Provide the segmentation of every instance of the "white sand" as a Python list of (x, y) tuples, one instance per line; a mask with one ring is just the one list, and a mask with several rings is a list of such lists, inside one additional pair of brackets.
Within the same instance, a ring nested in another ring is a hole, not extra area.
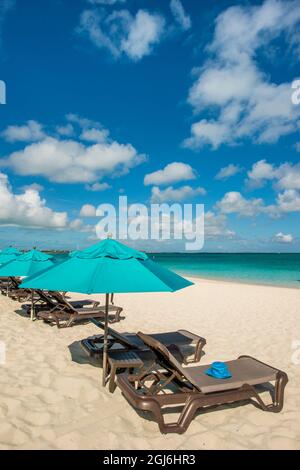
[(249, 354), (286, 371), (289, 375), (284, 410), (279, 414), (262, 412), (251, 405), (226, 407), (199, 414), (184, 435), (161, 435), (155, 422), (141, 418), (125, 400), (118, 389), (113, 395), (101, 387), (100, 380), (102, 369), (91, 364), (77, 342), (83, 338), (100, 332), (96, 327), (90, 324), (59, 330), (40, 321), (32, 322), (27, 318), (15, 312), (20, 305), (4, 297), (0, 297), (0, 340), (6, 343), (6, 364), (0, 366), (0, 449), (237, 449), (300, 449), (300, 366), (292, 363), (292, 342), (300, 339), (300, 290), (197, 280), (195, 286), (173, 294), (136, 294), (116, 296), (116, 303), (124, 307), (126, 319), (115, 326), (121, 331), (135, 331), (154, 332), (185, 328), (198, 333), (207, 339), (206, 355), (202, 360), (203, 364), (218, 360), (232, 359), (242, 354)]

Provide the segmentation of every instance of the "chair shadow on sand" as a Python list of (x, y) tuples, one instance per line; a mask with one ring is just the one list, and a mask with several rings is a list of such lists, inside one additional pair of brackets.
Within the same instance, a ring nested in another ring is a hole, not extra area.
[(68, 348), (70, 352), (72, 362), (74, 362), (80, 365), (84, 365), (88, 364), (94, 366), (92, 367), (102, 368), (102, 362), (100, 358), (99, 357), (93, 358), (95, 357), (89, 357), (83, 350), (80, 344), (80, 341), (75, 341), (69, 345), (68, 344)]
[[(102, 361), (100, 356), (92, 357), (87, 355), (80, 345), (81, 341), (75, 341), (69, 345), (68, 344), (68, 348), (70, 352), (72, 362), (75, 362), (79, 364), (89, 364), (97, 368), (102, 367)], [(184, 349), (184, 355), (187, 357), (194, 353), (194, 349), (190, 346), (186, 346), (182, 349)], [(201, 352), (201, 361), (204, 355), (205, 357), (205, 352), (203, 349)], [(124, 333), (125, 335), (128, 333)]]
[(22, 309), (18, 309), (14, 310), (15, 313), (21, 317), (25, 318), (30, 319), (30, 315)]

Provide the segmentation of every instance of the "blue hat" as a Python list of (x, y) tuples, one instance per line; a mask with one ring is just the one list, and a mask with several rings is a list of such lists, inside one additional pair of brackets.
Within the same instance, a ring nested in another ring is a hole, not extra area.
[(222, 362), (213, 362), (210, 368), (205, 371), (205, 374), (213, 377), (218, 379), (222, 379), (231, 378), (232, 376), (228, 368), (226, 363)]

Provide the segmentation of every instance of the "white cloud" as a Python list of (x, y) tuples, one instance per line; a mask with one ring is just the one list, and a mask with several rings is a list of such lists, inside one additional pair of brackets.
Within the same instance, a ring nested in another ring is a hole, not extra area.
[(224, 237), (228, 238), (232, 238), (235, 236), (235, 232), (227, 228), (227, 217), (223, 214), (217, 214), (212, 211), (206, 211), (205, 214), (205, 235), (206, 239), (215, 239), (221, 237), (224, 239)]
[(57, 126), (56, 129), (57, 133), (61, 135), (61, 136), (68, 137), (73, 136), (74, 132), (74, 128), (73, 128), (72, 124), (69, 123), (63, 126)]
[(95, 10), (86, 10), (82, 12), (78, 29), (78, 33), (87, 35), (91, 41), (96, 47), (107, 49), (115, 58), (119, 58), (124, 55), (134, 61), (140, 61), (143, 57), (152, 53), (153, 47), (161, 40), (164, 30), (165, 22), (164, 17), (158, 14), (149, 12), (141, 9), (134, 16), (127, 10), (116, 10), (111, 13)]
[(99, 129), (93, 128), (89, 129), (84, 129), (80, 137), (83, 140), (93, 142), (105, 142), (109, 136), (109, 131), (105, 129)]
[(83, 225), (83, 221), (81, 219), (77, 218), (77, 219), (72, 220), (69, 225), (70, 229), (74, 230), (78, 230), (82, 229)]
[(213, 41), (208, 47), (209, 59), (200, 70), (198, 77), (190, 90), (188, 100), (196, 112), (202, 112), (206, 109), (214, 111), (214, 117), (208, 121), (203, 118), (192, 125), (190, 137), (184, 141), (184, 145), (193, 149), (197, 149), (206, 144), (210, 144), (214, 150), (222, 144), (233, 144), (247, 137), (258, 143), (274, 143), (282, 136), (296, 131), (299, 125), (300, 107), (294, 106), (291, 100), (291, 83), (273, 83), (259, 67), (257, 59), (257, 51), (267, 47), (277, 37), (284, 35), (291, 48), (295, 46), (295, 33), (297, 32), (300, 19), (300, 2), (276, 0), (267, 0), (261, 5), (253, 6), (232, 6), (217, 16)]
[(277, 172), (277, 180), (276, 187), (280, 189), (296, 189), (300, 190), (300, 163), (294, 165), (287, 163), (285, 163), (278, 168)]
[(220, 169), (215, 178), (215, 179), (220, 180), (228, 179), (229, 178), (233, 176), (242, 171), (241, 167), (239, 165), (229, 164), (229, 165)]
[(188, 199), (194, 198), (196, 196), (201, 195), (205, 195), (206, 193), (205, 189), (200, 187), (196, 188), (193, 188), (189, 186), (185, 186), (178, 188), (174, 189), (172, 186), (168, 187), (164, 190), (161, 190), (158, 186), (153, 186), (151, 193), (151, 202), (154, 203), (173, 202), (178, 201), (182, 201)]
[(108, 183), (104, 182), (102, 183), (97, 182), (90, 185), (86, 185), (86, 189), (89, 191), (96, 192), (101, 192), (110, 189), (111, 187)]
[(266, 162), (266, 160), (261, 160), (253, 164), (251, 171), (248, 172), (248, 176), (250, 179), (259, 180), (268, 179), (272, 179), (275, 177), (274, 166)]
[(171, 0), (170, 4), (170, 8), (175, 19), (175, 20), (180, 26), (183, 30), (187, 30), (191, 28), (191, 19), (189, 15), (187, 15), (182, 4), (180, 0)]
[(227, 192), (220, 201), (216, 202), (216, 207), (222, 214), (237, 214), (244, 217), (253, 217), (264, 214), (272, 218), (280, 218), (286, 213), (300, 211), (300, 191), (289, 189), (278, 194), (274, 204), (268, 205), (265, 204), (262, 198), (254, 198), (246, 199), (240, 192), (234, 191)]
[(81, 207), (80, 214), (78, 214), (82, 217), (95, 217), (96, 215), (96, 207), (90, 204), (86, 204)]
[(129, 169), (141, 163), (145, 160), (145, 156), (138, 154), (135, 148), (130, 144), (120, 144), (115, 141), (108, 141), (87, 146), (74, 140), (59, 140), (56, 138), (48, 137), (40, 142), (31, 144), (27, 146), (22, 150), (14, 152), (2, 161), (2, 165), (10, 166), (17, 174), (24, 176), (34, 175), (42, 176), (53, 182), (62, 183), (90, 183), (100, 179), (104, 174), (123, 174), (128, 173)]
[(179, 162), (174, 162), (167, 165), (164, 169), (156, 171), (152, 173), (145, 175), (144, 181), (144, 185), (160, 185), (169, 184), (181, 181), (189, 180), (197, 178), (195, 172), (191, 166), (187, 164)]
[[(53, 182), (62, 183), (93, 183), (100, 179), (107, 174), (116, 177), (128, 173), (130, 169), (146, 160), (146, 156), (138, 153), (131, 144), (122, 144), (110, 138), (108, 130), (99, 123), (75, 114), (66, 114), (67, 126), (55, 126), (51, 132), (47, 129), (47, 136), (42, 132), (43, 126), (33, 121), (29, 121), (27, 126), (11, 126), (4, 131), (5, 135), (11, 140), (38, 140), (27, 145), (22, 149), (14, 152), (0, 160), (0, 166), (5, 167), (10, 167), (18, 174), (24, 176), (32, 175), (45, 177)], [(68, 133), (72, 133), (72, 137), (68, 138)], [(75, 129), (79, 136), (75, 136)]]
[(240, 192), (232, 191), (226, 193), (222, 199), (216, 205), (220, 212), (224, 214), (231, 214), (236, 213), (241, 216), (252, 217), (258, 215), (264, 211), (264, 205), (262, 199), (250, 199), (248, 200), (243, 197)]
[(282, 192), (282, 193), (278, 194), (277, 201), (278, 208), (281, 212), (285, 213), (292, 212), (296, 212), (300, 211), (300, 192), (293, 189), (289, 189)]
[(95, 233), (95, 226), (93, 225), (87, 224), (85, 225), (82, 219), (78, 218), (76, 218), (69, 223), (69, 227), (67, 227), (71, 230), (84, 233)]
[(214, 121), (210, 121), (203, 119), (198, 122), (192, 124), (191, 131), (191, 137), (184, 140), (183, 145), (184, 147), (189, 148), (196, 150), (197, 149), (204, 144), (210, 144), (215, 151), (222, 143), (227, 141), (231, 134), (230, 129), (227, 125)]
[(251, 170), (247, 173), (248, 177), (246, 181), (247, 186), (251, 189), (262, 187), (267, 181), (274, 181), (274, 188), (278, 190), (285, 190), (291, 189), (300, 190), (300, 163), (294, 164), (287, 162), (283, 163), (277, 167), (273, 164), (268, 163), (266, 160), (260, 160), (253, 165)]
[(162, 16), (155, 14), (151, 14), (143, 10), (139, 10), (134, 18), (130, 23), (128, 36), (122, 39), (121, 44), (121, 48), (132, 60), (137, 61), (152, 52), (153, 45), (159, 42), (161, 38), (164, 29), (165, 21)]
[(29, 190), (32, 189), (37, 191), (38, 192), (42, 192), (44, 189), (45, 188), (41, 185), (37, 183), (31, 183), (33, 184), (25, 185), (20, 189), (23, 189), (25, 191), (29, 189)]
[(69, 128), (73, 130), (73, 133), (71, 135), (74, 133), (74, 126), (78, 126), (81, 130), (80, 139), (89, 142), (94, 142), (99, 143), (107, 141), (109, 138), (109, 130), (104, 128), (101, 123), (81, 116), (75, 113), (69, 113), (65, 116), (68, 123), (64, 128)]
[(284, 243), (292, 243), (294, 240), (294, 238), (292, 234), (285, 234), (281, 232), (279, 232), (274, 236), (274, 240), (275, 242)]
[(37, 141), (42, 140), (45, 136), (42, 125), (34, 120), (29, 120), (26, 124), (21, 126), (14, 125), (8, 126), (3, 132), (2, 130), (1, 136), (7, 141), (11, 143), (18, 142), (26, 142)]
[(54, 212), (51, 208), (47, 207), (45, 199), (41, 198), (38, 190), (32, 187), (25, 189), (23, 193), (19, 194), (14, 194), (8, 180), (8, 176), (0, 172), (0, 225), (12, 225), (36, 228), (54, 228), (52, 229), (66, 228), (68, 223), (67, 212)]
[(94, 128), (101, 128), (101, 124), (95, 121), (81, 116), (75, 113), (69, 113), (65, 115), (67, 122), (78, 125), (81, 129)]

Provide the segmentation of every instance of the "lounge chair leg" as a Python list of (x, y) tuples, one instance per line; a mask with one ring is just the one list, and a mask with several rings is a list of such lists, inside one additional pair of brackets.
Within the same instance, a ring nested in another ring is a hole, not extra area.
[(284, 393), (285, 387), (288, 382), (288, 378), (286, 373), (280, 371), (277, 373), (277, 377), (275, 385), (274, 395), (271, 404), (265, 404), (264, 402), (258, 394), (254, 389), (252, 396), (257, 400), (257, 405), (264, 411), (278, 413), (282, 410), (284, 402)]
[(109, 385), (109, 392), (112, 393), (115, 391), (116, 387), (115, 379), (116, 373), (116, 368), (113, 363), (113, 366), (112, 364), (110, 372)]
[(115, 323), (120, 321), (120, 315), (123, 310), (122, 308), (118, 308), (115, 314), (113, 319), (108, 322), (111, 323)]
[(74, 319), (71, 317), (67, 322), (65, 326), (66, 327), (71, 327), (73, 323)]
[(58, 317), (55, 315), (54, 318), (57, 328), (61, 328), (61, 325)]
[(190, 424), (194, 417), (195, 413), (199, 408), (199, 406), (197, 402), (191, 398), (188, 398), (186, 403), (183, 408), (177, 421), (178, 422), (168, 423), (166, 424), (164, 420), (163, 414), (159, 405), (155, 402), (150, 403), (149, 409), (146, 411), (151, 411), (159, 427), (160, 432), (163, 434), (173, 433), (182, 434), (187, 430)]

